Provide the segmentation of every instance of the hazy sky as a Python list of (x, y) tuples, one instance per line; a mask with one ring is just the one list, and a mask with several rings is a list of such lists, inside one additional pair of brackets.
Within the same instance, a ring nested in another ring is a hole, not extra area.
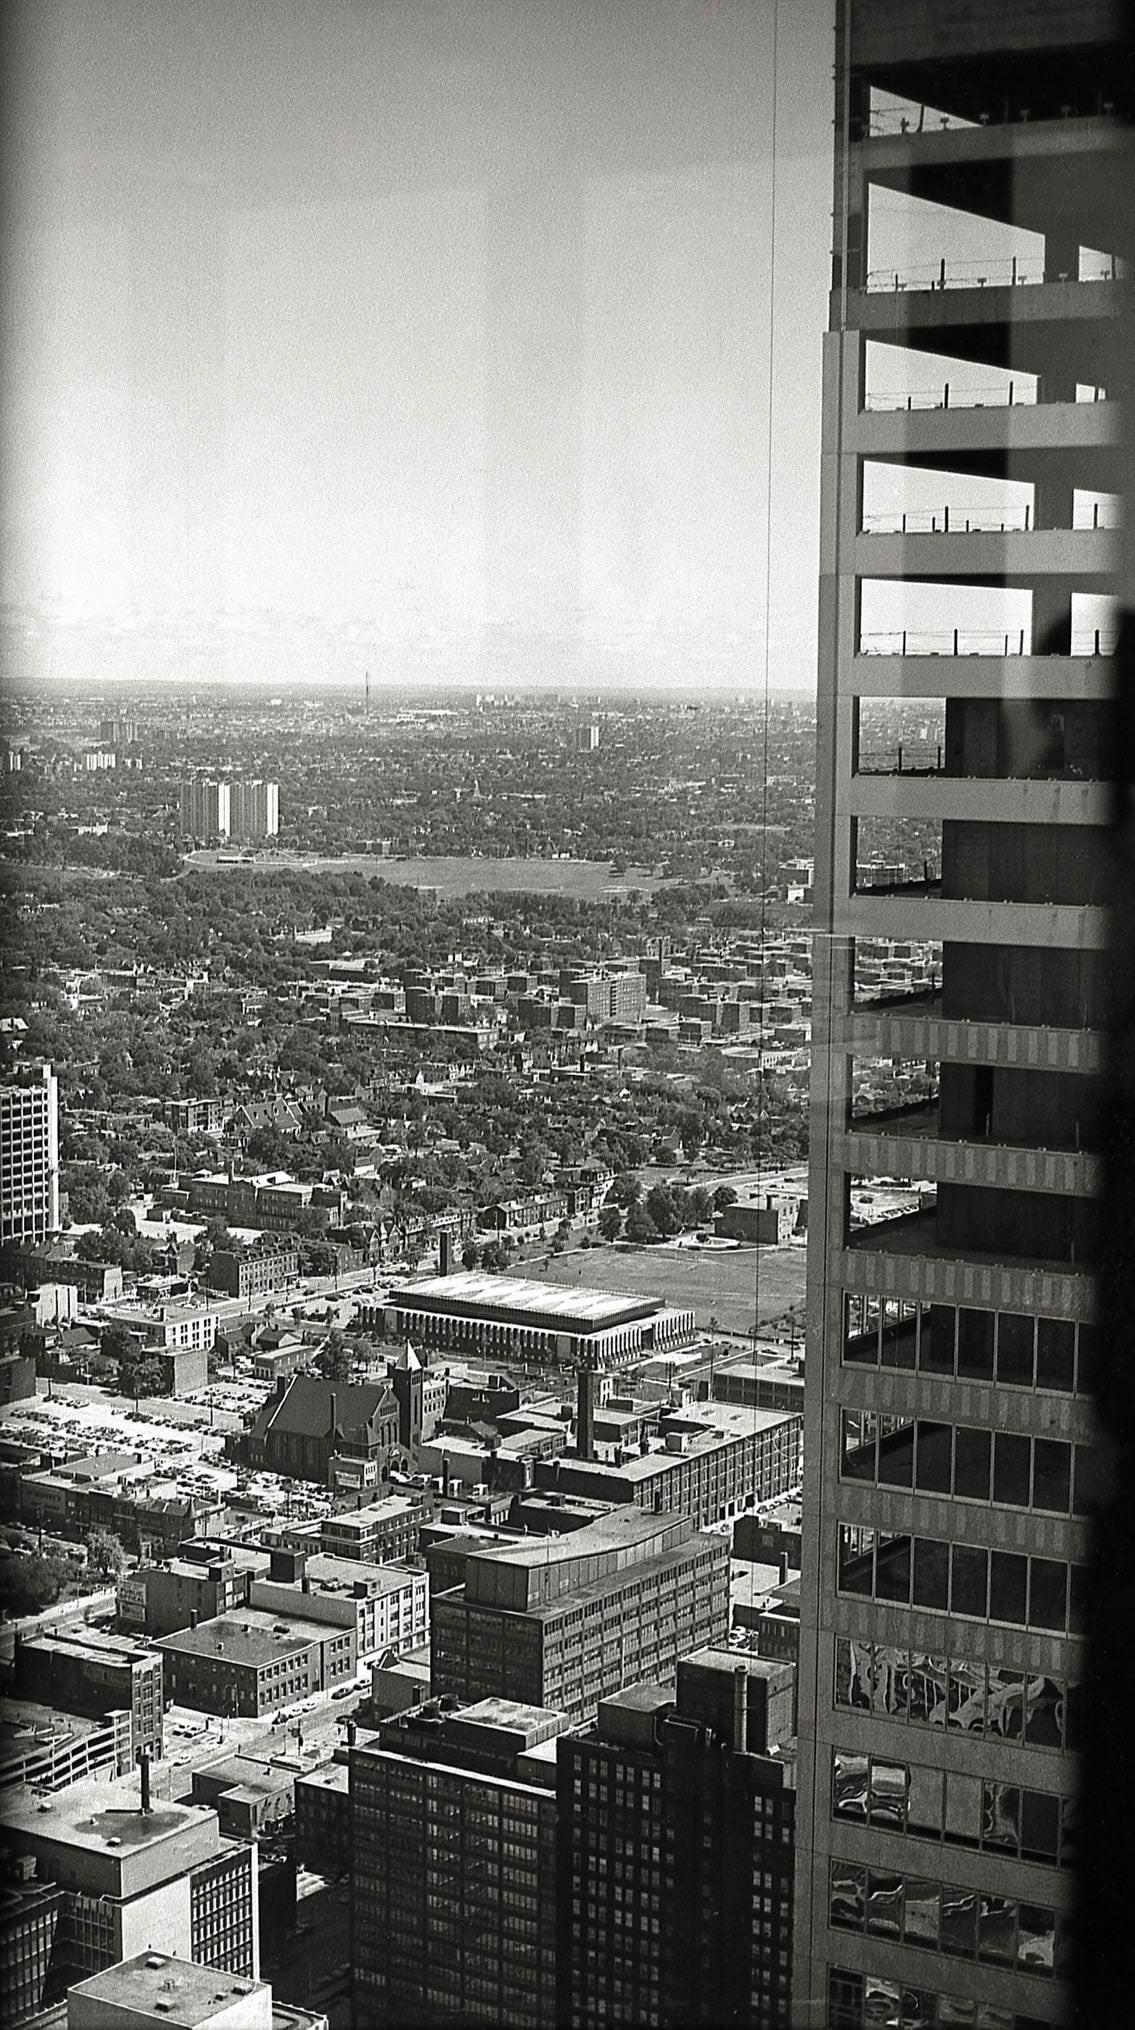
[(780, 0), (776, 72), (775, 269), (772, 262), (773, 0), (25, 0), (7, 10), (13, 37), (5, 187), (9, 257), (4, 356), (3, 599), (36, 615), (12, 668), (331, 676), (427, 674), (476, 680), (763, 680), (767, 449), (771, 411), (772, 679), (810, 685), (814, 666), (820, 373), (830, 221), (831, 0)]

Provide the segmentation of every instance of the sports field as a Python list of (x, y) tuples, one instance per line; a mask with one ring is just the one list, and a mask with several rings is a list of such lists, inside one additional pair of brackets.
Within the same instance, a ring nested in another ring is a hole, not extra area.
[(799, 1244), (781, 1248), (744, 1247), (731, 1251), (662, 1246), (646, 1248), (615, 1246), (571, 1251), (545, 1263), (541, 1257), (525, 1263), (519, 1272), (560, 1284), (583, 1284), (598, 1288), (656, 1296), (672, 1304), (693, 1306), (699, 1326), (706, 1328), (712, 1315), (723, 1329), (742, 1334), (752, 1329), (755, 1315), (762, 1325), (781, 1322), (790, 1306), (803, 1306), (805, 1286), (805, 1247)]

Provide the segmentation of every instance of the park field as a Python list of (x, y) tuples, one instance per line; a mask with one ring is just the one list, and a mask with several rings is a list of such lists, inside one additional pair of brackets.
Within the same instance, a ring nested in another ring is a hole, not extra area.
[(240, 861), (230, 851), (221, 856), (216, 850), (200, 850), (188, 855), (188, 864), (197, 870), (227, 873), (236, 868), (264, 873), (279, 870), (376, 876), (392, 884), (436, 890), (446, 901), (472, 892), (552, 894), (581, 901), (600, 902), (636, 891), (649, 894), (659, 883), (644, 868), (613, 874), (609, 863), (563, 859), (438, 856), (407, 859), (361, 854), (334, 856), (269, 851)]
[(664, 1246), (633, 1248), (620, 1245), (569, 1252), (545, 1262), (540, 1256), (523, 1264), (517, 1272), (559, 1284), (580, 1284), (612, 1291), (654, 1296), (673, 1304), (693, 1307), (699, 1327), (706, 1328), (712, 1315), (724, 1331), (742, 1334), (752, 1331), (755, 1316), (761, 1326), (777, 1325), (794, 1306), (802, 1323), (806, 1250), (800, 1244), (781, 1248), (742, 1247), (732, 1251)]

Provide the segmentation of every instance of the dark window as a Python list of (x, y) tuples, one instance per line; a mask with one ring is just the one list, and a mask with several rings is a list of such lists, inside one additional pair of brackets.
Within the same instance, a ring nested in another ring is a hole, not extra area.
[(1002, 1384), (1032, 1387), (1034, 1380), (1034, 1322), (1031, 1317), (1003, 1314), (998, 1319), (997, 1350), (997, 1379)]
[(1057, 1681), (1047, 1677), (1038, 1677), (1028, 1680), (1025, 1738), (1032, 1745), (1058, 1748), (1061, 1744), (1060, 1728), (1061, 1686)]
[(841, 1861), (831, 1863), (830, 1892), (830, 1921), (833, 1927), (863, 1930), (866, 1896), (866, 1867)]
[(844, 1411), (842, 1415), (843, 1439), (842, 1472), (845, 1478), (874, 1481), (876, 1467), (876, 1450), (875, 1441), (876, 1419), (872, 1412)]
[(915, 1539), (913, 1583), (914, 1605), (944, 1611), (948, 1605), (948, 1545), (929, 1539)]
[(953, 1306), (932, 1305), (923, 1310), (920, 1339), (919, 1366), (922, 1371), (945, 1376), (953, 1376), (955, 1367), (956, 1312)]
[(1034, 1791), (1025, 1791), (1022, 1795), (1021, 1818), (1021, 1853), (1025, 1858), (1055, 1865), (1059, 1849), (1060, 1823), (1060, 1802), (1057, 1797)]
[(952, 1452), (953, 1426), (921, 1420), (917, 1426), (917, 1443), (915, 1484), (918, 1490), (948, 1494), (952, 1491)]
[(992, 1620), (1023, 1626), (1026, 1617), (1027, 1561), (1025, 1557), (1015, 1554), (993, 1551), (991, 1555), (991, 1580), (989, 1613)]
[[(978, 1957), (983, 1963), (1006, 1966), (1012, 1965), (1016, 1956), (1017, 1934), (1017, 1908), (1014, 1900), (982, 1894), (979, 1902), (978, 1925)], [(1016, 2025), (1022, 2024), (1024, 2019), (1015, 2016), (1011, 2021)], [(1007, 2025), (1011, 2018), (1006, 2014), (1004, 2020)]]
[(958, 1427), (955, 1436), (955, 1492), (958, 1496), (988, 1500), (990, 1489), (991, 1434), (987, 1431), (969, 1427)]
[(958, 1314), (957, 1374), (963, 1379), (992, 1380), (994, 1372), (993, 1339), (994, 1318), (992, 1313), (962, 1308)]
[(951, 1612), (984, 1619), (987, 1613), (988, 1555), (985, 1549), (955, 1544), (952, 1549), (951, 1568)]
[(1029, 1606), (1029, 1622), (1031, 1626), (1063, 1631), (1067, 1624), (1067, 1567), (1062, 1561), (1034, 1558), (1030, 1560)]
[(879, 1463), (878, 1476), (881, 1484), (910, 1488), (913, 1483), (914, 1424), (909, 1421), (889, 1431), (881, 1428), (879, 1443)]
[(910, 1598), (911, 1568), (911, 1541), (909, 1537), (897, 1537), (880, 1544), (877, 1552), (875, 1598), (907, 1604)]
[(1060, 1513), (1067, 1513), (1070, 1506), (1070, 1480), (1071, 1448), (1066, 1444), (1051, 1440), (1039, 1439), (1034, 1441), (1033, 1466), (1033, 1507)]
[(1030, 1493), (1030, 1465), (1031, 1441), (1026, 1437), (998, 1432), (995, 1439), (993, 1492), (996, 1502), (1023, 1508), (1028, 1508)]
[(1096, 1371), (1098, 1356), (1098, 1332), (1096, 1327), (1081, 1323), (1078, 1328), (1078, 1356), (1079, 1370), (1077, 1380), (1078, 1390), (1082, 1393), (1092, 1392), (1096, 1384)]
[(1021, 1792), (1018, 1786), (987, 1780), (983, 1782), (982, 1819), (982, 1838), (984, 1846), (1016, 1855), (1020, 1847)]
[(1037, 1387), (1071, 1393), (1075, 1384), (1074, 1327), (1071, 1322), (1041, 1319), (1037, 1321), (1036, 1378)]

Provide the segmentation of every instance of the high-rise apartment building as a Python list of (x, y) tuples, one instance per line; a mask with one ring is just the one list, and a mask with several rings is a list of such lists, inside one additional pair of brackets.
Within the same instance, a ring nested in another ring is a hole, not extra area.
[[(801, 1655), (797, 2000), (831, 2030), (912, 2023), (1032, 2030), (1063, 2020), (1092, 1432), (1086, 1389), (1092, 1353), (1093, 1105), (1105, 986), (1104, 837), (1110, 643), (1094, 596), (1108, 591), (1115, 481), (1109, 355), (1118, 303), (1108, 193), (1118, 182), (1113, 11), (1100, 0), (842, 0), (837, 10), (835, 257), (825, 369), (804, 1573)], [(873, 1119), (853, 1105), (857, 1061), (913, 1060), (937, 1072), (933, 1102)], [(857, 963), (863, 941), (934, 940), (936, 988), (882, 998)], [(919, 1183), (920, 1207), (901, 1219), (856, 1227), (855, 1188), (884, 1175)]]
[(602, 1702), (595, 1726), (558, 1741), (560, 2022), (574, 2030), (599, 2030), (607, 2024), (748, 2025), (753, 2030), (786, 2030), (790, 2021), (794, 1795), (790, 1768), (768, 1750), (792, 1729), (794, 1669), (711, 1648), (678, 1663), (677, 1695), (656, 1685), (635, 1685)]
[(556, 1844), (555, 1739), (565, 1724), (565, 1715), (493, 1697), (463, 1708), (457, 1699), (406, 1710), (381, 1726), (378, 1740), (350, 1749), (353, 1950), (355, 2021), (418, 2029), (449, 2024), (513, 2025), (518, 2030), (551, 2030), (556, 2020)]
[(234, 840), (260, 841), (277, 835), (279, 830), (279, 787), (277, 782), (255, 779), (248, 781), (235, 781), (230, 788), (230, 835)]
[(187, 838), (204, 841), (215, 838), (228, 838), (231, 825), (231, 788), (228, 783), (199, 778), (194, 778), (180, 785), (179, 806), (179, 827), (181, 834)]
[(60, 1222), (57, 1082), (50, 1064), (17, 1064), (0, 1083), (0, 1243), (43, 1240)]

